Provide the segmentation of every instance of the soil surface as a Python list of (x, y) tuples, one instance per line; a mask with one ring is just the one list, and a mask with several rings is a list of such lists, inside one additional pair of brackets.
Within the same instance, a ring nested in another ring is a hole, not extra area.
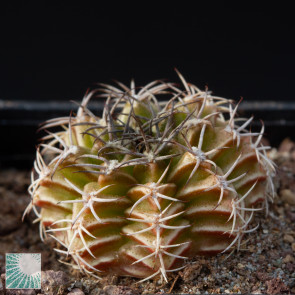
[[(0, 294), (59, 294), (81, 295), (110, 294), (159, 294), (166, 293), (177, 294), (182, 293), (191, 294), (228, 293), (277, 294), (295, 294), (295, 144), (287, 139), (281, 144), (278, 150), (274, 149), (270, 152), (270, 156), (278, 165), (277, 175), (275, 181), (278, 193), (273, 203), (270, 203), (268, 217), (264, 212), (256, 215), (254, 224), (260, 223), (259, 230), (245, 237), (240, 252), (234, 252), (228, 259), (226, 253), (213, 257), (197, 257), (193, 260), (188, 261), (185, 269), (170, 276), (168, 284), (164, 284), (159, 280), (149, 281), (139, 284), (137, 279), (109, 275), (101, 280), (82, 274), (59, 262), (59, 257), (52, 249), (55, 245), (54, 239), (48, 238), (44, 243), (40, 240), (38, 224), (31, 223), (35, 218), (32, 213), (22, 222), (21, 217), (30, 199), (27, 190), (30, 180), (30, 171), (19, 171), (12, 169), (0, 171)], [(5, 290), (5, 254), (14, 252), (42, 253), (42, 290)]]

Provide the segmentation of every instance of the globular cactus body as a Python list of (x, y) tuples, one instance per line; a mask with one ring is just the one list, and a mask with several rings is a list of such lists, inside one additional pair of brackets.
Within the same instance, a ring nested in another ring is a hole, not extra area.
[[(181, 90), (171, 83), (153, 82), (137, 91), (133, 83), (130, 89), (120, 83), (120, 88), (104, 84), (102, 89), (93, 91), (85, 96), (76, 115), (47, 121), (42, 128), (61, 127), (60, 131), (48, 134), (38, 149), (30, 189), (32, 201), (27, 210), (33, 208), (38, 216), (41, 238), (48, 233), (61, 244), (58, 253), (72, 255), (74, 266), (94, 275), (113, 273), (147, 279), (160, 275), (166, 280), (169, 273), (180, 269), (185, 265), (185, 259), (200, 254), (210, 255), (230, 250), (240, 245), (243, 235), (256, 229), (250, 224), (254, 212), (261, 209), (258, 204), (267, 204), (267, 197), (274, 194), (271, 176), (274, 172), (274, 164), (267, 158), (266, 149), (261, 143), (264, 126), (259, 134), (246, 130), (252, 119), (236, 119), (237, 105), (234, 109), (229, 100), (213, 96), (207, 91), (202, 91), (190, 84), (179, 74), (186, 90)], [(98, 117), (86, 108), (90, 98), (96, 95), (107, 97), (102, 117)], [(157, 100), (160, 95), (171, 96), (169, 101)], [(39, 213), (35, 206), (42, 208)]]

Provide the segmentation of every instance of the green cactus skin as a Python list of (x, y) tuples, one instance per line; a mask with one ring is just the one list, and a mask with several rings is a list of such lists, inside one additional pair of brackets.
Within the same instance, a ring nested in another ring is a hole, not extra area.
[[(275, 172), (274, 164), (267, 158), (266, 151), (269, 147), (264, 147), (261, 143), (264, 128), (263, 124), (260, 133), (252, 133), (246, 129), (253, 119), (236, 119), (237, 106), (233, 108), (231, 101), (211, 95), (208, 90), (204, 91), (189, 83), (178, 73), (185, 90), (178, 89), (174, 84), (156, 81), (136, 90), (133, 81), (130, 88), (118, 82), (120, 88), (107, 85), (86, 94), (76, 114), (67, 117), (50, 120), (43, 125), (44, 129), (60, 127), (60, 131), (48, 134), (38, 148), (32, 176), (32, 183), (29, 189), (32, 199), (25, 213), (33, 208), (40, 223), (41, 240), (48, 234), (63, 246), (55, 251), (73, 258), (73, 267), (96, 276), (109, 273), (142, 278), (141, 282), (159, 275), (166, 280), (170, 272), (179, 270), (185, 266), (185, 259), (201, 254), (208, 255), (231, 251), (239, 247), (244, 234), (256, 231), (251, 222), (254, 212), (267, 207), (267, 199), (274, 196), (272, 177)], [(98, 96), (107, 98), (103, 114), (100, 119), (86, 108), (90, 99)], [(162, 95), (170, 97), (168, 101), (158, 100)], [(41, 207), (40, 213), (35, 207)]]

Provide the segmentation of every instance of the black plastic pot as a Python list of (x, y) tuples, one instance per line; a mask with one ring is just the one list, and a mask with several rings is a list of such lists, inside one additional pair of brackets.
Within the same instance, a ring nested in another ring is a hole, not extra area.
[[(61, 116), (68, 116), (71, 110), (76, 110), (78, 106), (71, 102), (58, 101), (44, 102), (16, 101), (8, 101), (0, 100), (0, 132), (1, 136), (0, 153), (0, 166), (7, 167), (31, 168), (35, 154), (35, 147), (38, 143), (41, 134), (37, 132), (39, 124), (49, 119)], [(295, 102), (254, 101), (242, 102), (239, 108), (239, 112), (241, 116), (249, 117), (253, 115), (255, 119), (252, 124), (252, 131), (261, 129), (261, 119), (265, 124), (265, 136), (270, 142), (272, 146), (278, 146), (281, 141), (287, 137), (295, 140)], [(90, 103), (90, 109), (99, 115), (102, 111), (103, 107), (103, 103)]]

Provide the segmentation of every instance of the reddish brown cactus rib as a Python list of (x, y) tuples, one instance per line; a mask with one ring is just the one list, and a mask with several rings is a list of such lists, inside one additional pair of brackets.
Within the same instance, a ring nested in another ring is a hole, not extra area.
[[(30, 189), (32, 200), (25, 213), (33, 208), (40, 222), (40, 232), (41, 238), (49, 232), (65, 249), (55, 249), (61, 254), (70, 254), (73, 258), (75, 267), (91, 274), (109, 272), (148, 279), (160, 275), (166, 280), (168, 273), (183, 268), (185, 258), (200, 254), (214, 254), (230, 250), (234, 245), (239, 247), (244, 234), (256, 230), (249, 227), (254, 212), (262, 209), (252, 207), (259, 203), (267, 203), (267, 197), (275, 195), (271, 177), (275, 172), (274, 164), (268, 159), (265, 151), (269, 148), (262, 146), (261, 141), (264, 125), (259, 133), (251, 133), (247, 129), (252, 119), (236, 119), (237, 105), (234, 109), (229, 100), (213, 96), (207, 91), (202, 91), (190, 84), (179, 74), (186, 90), (180, 90), (171, 84), (155, 81), (142, 88), (137, 93), (133, 82), (130, 89), (119, 83), (120, 89), (113, 86), (105, 85), (89, 94), (84, 98), (76, 116), (45, 121), (44, 129), (61, 126), (63, 131), (48, 134), (38, 149)], [(106, 105), (101, 119), (97, 117), (87, 109), (88, 100), (100, 90), (102, 97), (107, 97)], [(170, 95), (171, 99), (166, 102), (157, 100), (161, 94)], [(41, 212), (36, 211), (35, 206), (41, 207)]]

